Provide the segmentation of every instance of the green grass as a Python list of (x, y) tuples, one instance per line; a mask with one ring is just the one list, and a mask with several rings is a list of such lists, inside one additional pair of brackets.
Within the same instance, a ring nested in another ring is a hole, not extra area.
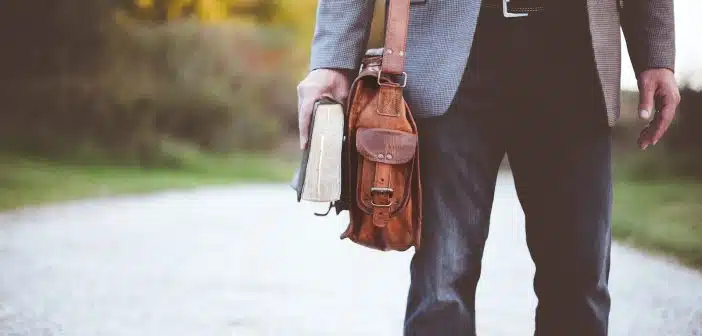
[(702, 182), (668, 181), (659, 181), (653, 182), (633, 181), (620, 178), (614, 189), (613, 235), (619, 240), (633, 245), (642, 248), (664, 253), (675, 257), (684, 263), (697, 268), (702, 268)]
[(14, 155), (0, 155), (0, 210), (7, 210), (25, 206), (93, 197), (150, 192), (159, 190), (245, 182), (284, 182), (289, 180), (293, 171), (293, 162), (262, 155), (245, 154), (226, 156), (207, 156), (200, 154), (190, 154), (178, 168), (142, 168), (134, 166), (123, 166), (88, 164), (80, 164)]

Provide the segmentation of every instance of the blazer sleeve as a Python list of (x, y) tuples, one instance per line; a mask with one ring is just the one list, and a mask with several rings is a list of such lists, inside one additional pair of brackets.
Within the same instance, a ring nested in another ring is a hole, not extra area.
[(355, 70), (359, 67), (367, 45), (376, 0), (319, 0), (316, 15), (316, 24), (311, 47), (310, 64), (310, 70), (321, 68), (337, 68)]
[(668, 68), (675, 71), (675, 29), (673, 0), (618, 0), (621, 5), (621, 24), (631, 61), (637, 75), (649, 68)]

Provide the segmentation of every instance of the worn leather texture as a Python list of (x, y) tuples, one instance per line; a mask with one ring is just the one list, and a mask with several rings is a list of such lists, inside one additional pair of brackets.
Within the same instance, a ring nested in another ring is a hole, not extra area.
[[(412, 0), (410, 4), (405, 59), (405, 69), (408, 79), (405, 96), (416, 118), (430, 117), (444, 114), (455, 96), (471, 51), (478, 17), (481, 11), (481, 0)], [(582, 11), (587, 11), (591, 42), (593, 55), (601, 87), (601, 95), (606, 103), (606, 119), (612, 127), (619, 118), (621, 79), (621, 28), (624, 33), (631, 61), (637, 74), (649, 68), (675, 68), (675, 38), (673, 0), (582, 0)], [(312, 44), (310, 69), (327, 68), (359, 69), (367, 43), (376, 0), (319, 0), (315, 30)], [(545, 7), (559, 0), (543, 0)]]
[(341, 236), (363, 246), (382, 251), (404, 251), (412, 247), (419, 250), (422, 224), (418, 134), (416, 124), (408, 105), (403, 96), (403, 88), (380, 70), (385, 59), (381, 50), (369, 50), (358, 75), (352, 85), (347, 103), (347, 137), (344, 160), (346, 169), (341, 209), (349, 211), (349, 224)]
[(356, 143), (356, 148), (360, 155), (369, 160), (392, 165), (405, 164), (409, 162), (413, 159), (417, 146), (417, 136), (411, 133), (381, 128), (359, 128), (357, 132)]
[(384, 49), (384, 54), (382, 67), (384, 72), (392, 74), (402, 74), (404, 70), (406, 47), (406, 42), (410, 5), (410, 1), (406, 0), (391, 0), (386, 18), (386, 29)]

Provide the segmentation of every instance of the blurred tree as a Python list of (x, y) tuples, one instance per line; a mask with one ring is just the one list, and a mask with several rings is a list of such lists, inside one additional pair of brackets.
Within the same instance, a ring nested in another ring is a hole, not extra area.
[(257, 21), (269, 22), (279, 8), (276, 0), (126, 0), (120, 7), (133, 17), (140, 19), (160, 22), (174, 20), (187, 17), (195, 17), (204, 22), (219, 22), (237, 18), (251, 19)]
[(692, 176), (702, 179), (702, 132), (699, 131), (702, 124), (702, 91), (698, 91), (685, 87), (681, 88), (681, 101), (679, 107), (678, 114), (675, 121), (668, 131), (669, 134), (666, 140), (666, 149), (679, 160), (677, 173), (686, 176)]
[[(232, 20), (250, 22), (272, 28), (280, 28), (280, 31), (293, 36), (295, 44), (301, 47), (296, 52), (305, 59), (314, 29), (316, 14), (317, 0), (124, 0), (122, 7), (130, 17), (148, 21), (163, 22), (189, 17), (194, 17), (202, 22), (211, 23), (217, 23)], [(369, 43), (370, 48), (382, 46), (384, 12), (385, 10), (385, 0), (376, 0), (376, 8)]]
[(101, 32), (102, 22), (110, 8), (105, 1), (76, 0), (72, 2), (51, 1), (41, 6), (29, 1), (0, 1), (0, 13), (6, 14), (0, 22), (0, 42), (3, 46), (3, 51), (0, 56), (3, 66), (3, 79), (14, 80), (18, 78), (43, 77), (61, 72), (84, 73), (96, 64), (95, 58), (101, 47)]
[[(317, 0), (124, 0), (122, 9), (125, 9), (130, 16), (139, 19), (161, 22), (188, 17), (195, 17), (204, 22), (214, 23), (230, 20), (247, 20), (266, 25), (280, 26), (293, 33), (297, 36), (297, 41), (303, 45), (308, 45), (315, 26)], [(371, 47), (378, 47), (382, 45), (382, 35), (385, 5), (385, 0), (376, 0), (376, 6), (372, 29), (369, 43)]]

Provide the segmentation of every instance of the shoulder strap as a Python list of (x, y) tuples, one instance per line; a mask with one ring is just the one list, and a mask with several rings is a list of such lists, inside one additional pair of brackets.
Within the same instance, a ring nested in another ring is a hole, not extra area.
[(406, 54), (406, 41), (409, 19), (410, 0), (388, 0), (389, 4), (386, 8), (385, 40), (383, 57), (382, 62), (382, 72), (398, 75), (403, 73)]

